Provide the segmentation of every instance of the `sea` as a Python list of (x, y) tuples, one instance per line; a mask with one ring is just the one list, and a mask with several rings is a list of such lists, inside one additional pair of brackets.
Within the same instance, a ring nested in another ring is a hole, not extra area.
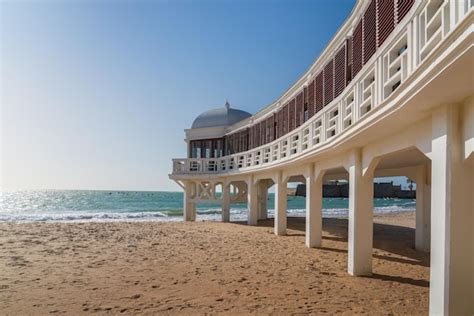
[[(37, 190), (35, 191), (0, 191), (0, 222), (13, 222), (17, 223), (32, 222), (100, 222), (131, 221), (181, 221), (183, 213), (183, 192), (121, 191), (60, 190)], [(375, 214), (411, 211), (415, 209), (415, 199), (374, 199), (374, 210)], [(323, 217), (348, 217), (348, 198), (323, 198)], [(221, 221), (221, 210), (219, 204), (207, 203), (197, 204), (197, 220), (214, 221)], [(288, 216), (305, 217), (305, 197), (288, 196)], [(248, 211), (245, 203), (232, 204), (230, 212), (232, 221), (246, 220)], [(274, 211), (274, 194), (269, 192), (269, 217), (273, 217)]]

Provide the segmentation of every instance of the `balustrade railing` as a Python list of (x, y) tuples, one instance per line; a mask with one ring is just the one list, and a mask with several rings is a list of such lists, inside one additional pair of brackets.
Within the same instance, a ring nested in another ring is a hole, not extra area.
[(248, 151), (218, 158), (205, 158), (173, 159), (173, 174), (197, 174), (230, 172), (241, 170), (248, 170), (278, 163), (292, 158), (313, 148), (317, 148), (330, 141), (334, 137), (350, 129), (381, 103), (386, 100), (435, 49), (463, 18), (474, 11), (474, 0), (431, 0), (426, 2), (409, 21), (403, 23), (404, 27), (380, 48), (381, 52), (370, 64), (365, 65), (358, 76), (351, 81), (341, 94), (316, 114), (296, 129), (282, 137), (270, 143)]

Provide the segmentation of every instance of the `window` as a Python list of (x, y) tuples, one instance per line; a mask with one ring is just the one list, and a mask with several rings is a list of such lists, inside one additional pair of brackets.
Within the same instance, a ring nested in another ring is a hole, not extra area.
[(214, 157), (222, 157), (223, 155), (223, 141), (220, 139), (216, 140), (215, 139), (214, 150)]
[(191, 144), (192, 150), (191, 154), (191, 158), (201, 158), (201, 154), (200, 141), (192, 141)]
[(204, 141), (203, 140), (204, 147), (203, 145), (204, 157), (202, 158), (211, 158), (212, 141), (208, 140)]

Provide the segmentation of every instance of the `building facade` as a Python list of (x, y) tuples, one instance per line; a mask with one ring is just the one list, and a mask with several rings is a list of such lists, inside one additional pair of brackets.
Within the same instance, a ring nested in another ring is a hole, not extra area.
[[(173, 160), (173, 170), (170, 177), (184, 188), (184, 220), (194, 220), (196, 216), (195, 204), (204, 200), (219, 201), (222, 205), (223, 220), (228, 222), (230, 203), (238, 201), (248, 203), (248, 224), (253, 225), (267, 216), (267, 193), (270, 186), (275, 186), (275, 233), (282, 236), (286, 231), (286, 187), (288, 181), (306, 183), (306, 243), (309, 248), (321, 246), (323, 180), (346, 179), (349, 183), (349, 205), (348, 272), (353, 275), (372, 274), (373, 216), (373, 177), (406, 176), (416, 181), (416, 249), (431, 252), (430, 314), (472, 315), (474, 311), (474, 140), (474, 0), (360, 0), (323, 52), (297, 82), (275, 101), (254, 115), (234, 109), (227, 102), (224, 107), (203, 113), (186, 132), (188, 158)], [(218, 186), (223, 194), (216, 194)]]

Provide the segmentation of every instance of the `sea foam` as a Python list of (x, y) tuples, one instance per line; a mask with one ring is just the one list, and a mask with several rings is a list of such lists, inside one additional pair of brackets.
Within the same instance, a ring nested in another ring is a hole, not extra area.
[[(46, 190), (42, 191), (26, 191), (0, 192), (0, 222), (91, 222), (142, 221), (175, 221), (182, 220), (182, 205), (183, 197), (181, 192), (143, 192), (121, 191), (65, 191)], [(385, 213), (409, 211), (415, 209), (415, 201), (399, 199), (374, 199), (374, 213), (379, 214)], [(348, 217), (348, 198), (323, 198), (323, 217)], [(197, 220), (217, 221), (221, 220), (221, 209), (219, 204), (205, 203), (197, 205)], [(305, 217), (305, 197), (288, 197), (288, 216)], [(238, 221), (246, 221), (248, 212), (246, 204), (232, 204), (231, 213), (231, 220)], [(274, 215), (274, 195), (269, 193), (268, 208), (268, 215), (271, 219)]]

